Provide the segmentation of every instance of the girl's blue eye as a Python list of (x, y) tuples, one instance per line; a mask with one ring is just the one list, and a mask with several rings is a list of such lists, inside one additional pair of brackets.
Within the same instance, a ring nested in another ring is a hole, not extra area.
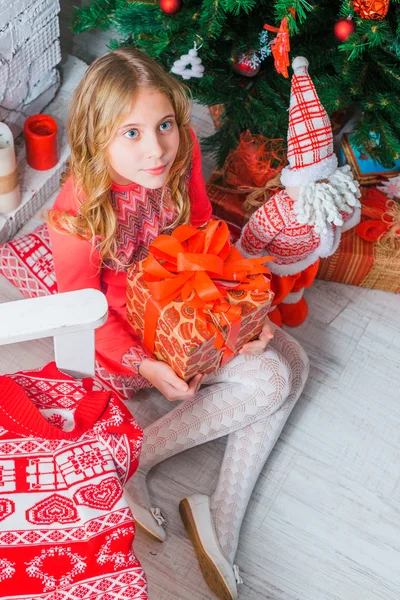
[(129, 139), (136, 139), (138, 136), (139, 135), (138, 130), (134, 129), (127, 131), (124, 135)]
[(170, 130), (173, 124), (173, 122), (171, 121), (166, 121), (160, 125), (160, 130), (162, 131), (166, 131)]

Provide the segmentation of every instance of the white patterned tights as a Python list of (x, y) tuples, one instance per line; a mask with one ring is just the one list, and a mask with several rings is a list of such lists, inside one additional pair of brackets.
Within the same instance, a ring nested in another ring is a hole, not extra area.
[(193, 400), (182, 402), (175, 408), (145, 429), (140, 468), (127, 489), (141, 505), (151, 507), (145, 479), (151, 468), (162, 461), (185, 450), (222, 436), (229, 435), (216, 489), (211, 498), (211, 511), (220, 546), (227, 559), (232, 563), (236, 552), (241, 524), (256, 481), (268, 457), (274, 446), (289, 415), (304, 386), (308, 373), (308, 358), (299, 343), (280, 329), (276, 327), (275, 335), (267, 350), (260, 356), (240, 355), (205, 379), (204, 385)]

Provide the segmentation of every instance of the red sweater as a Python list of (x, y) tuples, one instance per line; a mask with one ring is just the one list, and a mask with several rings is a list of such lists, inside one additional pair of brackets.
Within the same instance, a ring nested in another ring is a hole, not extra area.
[[(126, 317), (126, 268), (118, 270), (111, 265), (102, 267), (99, 254), (90, 241), (82, 240), (75, 236), (59, 233), (49, 227), (56, 278), (59, 292), (88, 288), (100, 289), (106, 294), (109, 308), (108, 321), (96, 331), (96, 357), (100, 364), (110, 372), (131, 375), (136, 372), (140, 363), (149, 353), (132, 333), (130, 325)], [(123, 186), (112, 183), (112, 202), (118, 218), (117, 239), (119, 260), (125, 265), (130, 265), (146, 257), (148, 253), (148, 247), (164, 228), (173, 222), (174, 214), (170, 209), (168, 193), (161, 197), (161, 190), (148, 190), (134, 183)], [(189, 194), (191, 206), (190, 224), (200, 227), (210, 219), (212, 210), (206, 189), (202, 171), (200, 146), (193, 132), (194, 144), (191, 175), (189, 181)], [(73, 214), (78, 213), (80, 202), (75, 194), (72, 178), (68, 178), (53, 206), (56, 210)]]
[(135, 523), (123, 493), (123, 486), (137, 469), (142, 439), (142, 431), (126, 407), (109, 392), (93, 390), (93, 380), (76, 380), (60, 372), (53, 362), (40, 371), (18, 373), (0, 378), (0, 595), (2, 599), (44, 600), (90, 598), (106, 598), (110, 600), (148, 599), (145, 574), (132, 549), (135, 532)]

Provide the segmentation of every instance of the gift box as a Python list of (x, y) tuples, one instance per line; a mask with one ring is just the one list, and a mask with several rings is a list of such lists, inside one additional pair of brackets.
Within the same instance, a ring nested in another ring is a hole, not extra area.
[(389, 200), (378, 190), (373, 188), (364, 193), (362, 200), (362, 220), (357, 227), (342, 234), (340, 245), (338, 249), (332, 256), (320, 260), (320, 265), (317, 278), (332, 281), (368, 288), (378, 289), (395, 293), (400, 293), (400, 203)]
[[(386, 168), (378, 162), (370, 157), (366, 151), (364, 152), (356, 148), (353, 139), (353, 134), (343, 134), (340, 153), (340, 162), (342, 165), (348, 163), (350, 166), (356, 179), (363, 185), (372, 185), (381, 181), (385, 178), (389, 178), (394, 177), (400, 173), (400, 157), (391, 168)], [(378, 137), (375, 143), (379, 143)]]
[(273, 299), (273, 294), (270, 289), (269, 271), (264, 265), (270, 258), (245, 259), (230, 242), (228, 226), (223, 221), (211, 221), (203, 231), (187, 225), (179, 226), (171, 236), (161, 235), (151, 244), (149, 257), (127, 273), (127, 317), (134, 331), (156, 358), (170, 364), (179, 377), (187, 381), (198, 373), (210, 373), (232, 358), (245, 343), (258, 336), (261, 331)]
[(238, 147), (229, 154), (222, 169), (213, 173), (207, 185), (207, 191), (213, 207), (213, 215), (217, 218), (227, 222), (232, 232), (234, 242), (240, 235), (241, 230), (255, 210), (270, 198), (280, 186), (279, 175), (286, 162), (286, 152), (284, 139), (268, 139), (260, 135), (253, 135), (246, 131), (241, 135)]

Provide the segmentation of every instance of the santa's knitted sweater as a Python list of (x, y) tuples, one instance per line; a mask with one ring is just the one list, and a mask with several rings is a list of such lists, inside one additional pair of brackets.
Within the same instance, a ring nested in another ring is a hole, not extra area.
[(293, 275), (302, 271), (313, 264), (321, 257), (331, 256), (337, 249), (340, 242), (341, 233), (357, 225), (360, 219), (360, 209), (356, 208), (352, 213), (341, 213), (344, 223), (341, 227), (328, 224), (326, 232), (317, 234), (313, 226), (299, 224), (293, 208), (295, 201), (290, 198), (286, 192), (283, 190), (277, 193), (254, 213), (244, 228), (237, 247), (246, 257), (268, 255), (273, 256), (275, 260), (268, 262), (268, 268), (275, 274), (280, 276)]
[(144, 572), (132, 549), (135, 527), (131, 512), (123, 495), (123, 485), (137, 468), (143, 434), (124, 405), (109, 392), (93, 391), (93, 380), (77, 381), (62, 373), (52, 363), (40, 371), (20, 373), (0, 378), (0, 598), (32, 600), (120, 600), (147, 599), (147, 586)]

